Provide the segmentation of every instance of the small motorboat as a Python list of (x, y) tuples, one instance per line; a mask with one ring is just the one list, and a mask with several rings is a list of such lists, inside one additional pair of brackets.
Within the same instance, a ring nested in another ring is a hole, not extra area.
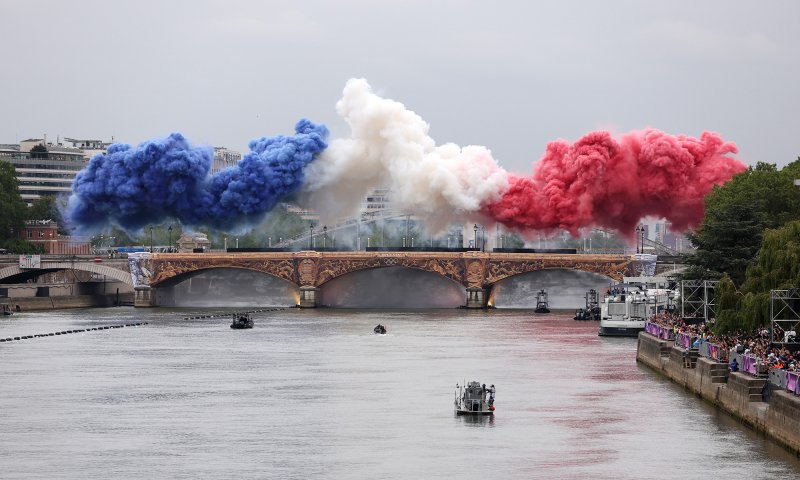
[(574, 318), (574, 320), (587, 320), (588, 316), (586, 310), (582, 308), (579, 308), (576, 312)]
[(387, 331), (386, 327), (381, 324), (376, 325), (373, 330), (375, 334), (385, 334), (388, 332)]
[(455, 398), (455, 411), (457, 415), (493, 415), (495, 409), (494, 405), (495, 391), (494, 384), (487, 388), (485, 384), (481, 384), (476, 381), (471, 381), (466, 385), (456, 385)]
[(234, 314), (232, 322), (230, 326), (233, 329), (246, 329), (253, 328), (254, 323), (249, 313), (244, 313), (242, 314)]
[(5, 316), (9, 316), (13, 314), (13, 312), (10, 305), (5, 303), (1, 304), (0, 305), (0, 314), (4, 315)]
[(550, 313), (547, 290), (541, 289), (537, 294), (537, 302), (535, 312), (538, 313)]

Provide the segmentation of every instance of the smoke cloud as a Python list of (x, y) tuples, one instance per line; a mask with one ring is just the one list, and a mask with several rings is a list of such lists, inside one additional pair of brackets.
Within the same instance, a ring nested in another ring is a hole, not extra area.
[(342, 99), (337, 103), (337, 111), (351, 128), (350, 138), (336, 140), (308, 170), (308, 179), (302, 191), (312, 208), (336, 219), (356, 214), (364, 198), (374, 187), (389, 188), (393, 208), (402, 213), (412, 213), (432, 231), (441, 231), (449, 222), (481, 219), (486, 223), (498, 222), (521, 233), (565, 229), (576, 236), (581, 228), (602, 227), (632, 233), (637, 222), (648, 216), (668, 219), (676, 231), (698, 225), (703, 216), (703, 199), (716, 184), (724, 183), (747, 167), (727, 155), (738, 151), (734, 143), (724, 142), (718, 134), (706, 132), (699, 139), (683, 136), (674, 136), (652, 129), (624, 134), (616, 140), (606, 131), (591, 132), (573, 144), (560, 140), (551, 142), (530, 177), (509, 174), (498, 165), (487, 148), (479, 146), (460, 147), (450, 143), (439, 146), (428, 136), (429, 125), (419, 116), (400, 103), (374, 95), (365, 79), (351, 79), (345, 86)]
[(213, 176), (208, 176), (213, 159), (213, 150), (209, 147), (194, 147), (179, 133), (174, 133), (163, 139), (147, 141), (133, 148), (129, 145), (117, 144), (110, 146), (106, 154), (99, 154), (77, 175), (67, 209), (67, 217), (72, 225), (88, 230), (113, 223), (129, 230), (137, 230), (148, 224), (158, 223), (168, 218), (175, 218), (190, 226), (210, 226), (229, 228), (259, 220), (283, 198), (299, 189), (303, 182), (305, 168), (326, 146), (327, 128), (304, 119), (297, 123), (294, 136), (263, 137), (249, 142), (250, 151), (236, 166), (227, 168)]
[(715, 133), (704, 132), (699, 139), (683, 136), (673, 136), (657, 130), (650, 129), (622, 135), (617, 141), (606, 131), (591, 132), (573, 144), (560, 140), (549, 143), (546, 152), (536, 166), (532, 177), (509, 177), (510, 187), (499, 201), (486, 207), (484, 213), (511, 228), (522, 231), (564, 229), (575, 235), (583, 227), (598, 226), (615, 229), (631, 236), (635, 226), (644, 217), (666, 218), (678, 232), (698, 224), (704, 215), (704, 198), (715, 185), (724, 183), (746, 168), (742, 163), (725, 155), (738, 152), (734, 143), (725, 142)]
[(351, 79), (345, 86), (342, 99), (336, 105), (337, 112), (351, 128), (351, 138), (334, 140), (329, 147), (309, 169), (303, 194), (312, 208), (336, 219), (356, 214), (367, 193), (377, 187), (390, 188), (392, 207), (400, 212), (412, 213), (434, 231), (439, 231), (455, 219), (479, 212), (482, 206), (499, 201), (503, 192), (508, 189), (508, 174), (497, 165), (487, 148), (479, 146), (460, 147), (454, 144), (437, 145), (428, 135), (429, 126), (423, 119), (400, 103), (375, 95), (364, 79)]
[(134, 147), (113, 144), (105, 155), (97, 155), (75, 180), (66, 215), (72, 224), (86, 230), (115, 223), (131, 231), (173, 217), (188, 226), (208, 226), (227, 229), (258, 221), (279, 201), (290, 194), (332, 221), (357, 214), (366, 195), (374, 188), (389, 188), (392, 207), (397, 213), (411, 214), (433, 232), (443, 231), (452, 222), (500, 223), (523, 234), (564, 228), (574, 235), (589, 227), (611, 228), (631, 236), (635, 225), (646, 217), (666, 218), (678, 232), (697, 225), (703, 219), (704, 198), (714, 186), (725, 182), (747, 167), (731, 156), (738, 148), (715, 133), (704, 132), (699, 139), (648, 129), (614, 137), (607, 131), (590, 132), (573, 144), (561, 139), (550, 143), (530, 176), (512, 175), (500, 167), (486, 147), (436, 143), (429, 135), (429, 125), (418, 115), (397, 101), (378, 97), (364, 79), (349, 80), (335, 109), (351, 130), (351, 136), (326, 144), (328, 129), (304, 119), (297, 123), (294, 136), (266, 137), (249, 142), (251, 151), (235, 166), (208, 177), (214, 151), (208, 147), (194, 147), (179, 133)]

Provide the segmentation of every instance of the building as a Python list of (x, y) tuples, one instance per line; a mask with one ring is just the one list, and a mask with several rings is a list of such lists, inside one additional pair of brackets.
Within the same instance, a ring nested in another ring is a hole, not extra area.
[(241, 153), (222, 147), (214, 147), (214, 157), (211, 169), (211, 175), (213, 175), (228, 167), (236, 165), (241, 159)]
[(0, 145), (0, 159), (8, 162), (15, 167), (21, 197), (29, 203), (36, 199), (46, 195), (57, 195), (71, 192), (71, 187), (77, 173), (89, 163), (81, 149), (49, 144), (46, 152), (30, 152), (38, 145), (43, 145), (43, 139), (28, 139), (16, 145)]
[(56, 222), (49, 220), (26, 220), (24, 229), (20, 233), (20, 237), (35, 245), (41, 246), (44, 253), (51, 254), (66, 254), (70, 255), (91, 254), (91, 246), (89, 238), (61, 235), (58, 232), (58, 226)]

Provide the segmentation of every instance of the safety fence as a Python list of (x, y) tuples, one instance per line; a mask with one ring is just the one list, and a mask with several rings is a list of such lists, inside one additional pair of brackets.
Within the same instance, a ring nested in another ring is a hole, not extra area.
[(696, 337), (689, 333), (678, 332), (676, 336), (675, 344), (685, 349), (690, 349)]
[(667, 340), (672, 340), (672, 330), (668, 328), (655, 324), (646, 321), (644, 330), (660, 339)]
[[(771, 368), (759, 358), (753, 355), (727, 351), (718, 345), (702, 340), (695, 346), (698, 337), (688, 333), (678, 332), (675, 336), (675, 346), (688, 350), (696, 348), (699, 356), (709, 358), (720, 363), (736, 362), (740, 371), (756, 377), (765, 377), (773, 386), (787, 391), (796, 395), (800, 396), (800, 373), (776, 368)], [(671, 331), (663, 327), (647, 322), (645, 328), (647, 332), (660, 339), (669, 339)]]

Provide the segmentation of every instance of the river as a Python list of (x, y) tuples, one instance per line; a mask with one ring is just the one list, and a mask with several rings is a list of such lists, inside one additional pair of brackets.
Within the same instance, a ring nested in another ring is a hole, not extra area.
[[(597, 337), (597, 322), (575, 322), (567, 312), (539, 315), (526, 311), (287, 309), (257, 313), (253, 330), (230, 330), (228, 317), (184, 319), (191, 316), (227, 313), (226, 309), (135, 309), (125, 308), (21, 313), (0, 321), (0, 338), (141, 321), (149, 325), (0, 343), (0, 477), (5, 479), (48, 478), (153, 478), (506, 479), (561, 478), (605, 479), (788, 478), (800, 475), (800, 463), (792, 454), (635, 362), (636, 339)], [(497, 387), (495, 418), (474, 419), (454, 416), (453, 399), (455, 383), (474, 379)], [(377, 322), (389, 326), (386, 336), (371, 333)]]

